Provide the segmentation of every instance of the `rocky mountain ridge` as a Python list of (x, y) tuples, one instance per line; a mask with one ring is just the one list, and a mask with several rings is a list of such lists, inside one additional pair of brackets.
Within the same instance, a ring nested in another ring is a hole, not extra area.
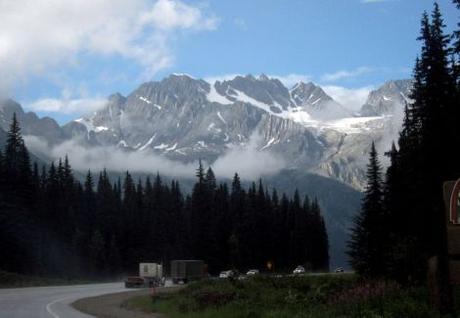
[(255, 143), (256, 150), (283, 158), (285, 168), (315, 173), (347, 183), (358, 189), (363, 189), (365, 160), (371, 141), (386, 142), (389, 136), (396, 135), (400, 127), (394, 121), (394, 113), (401, 110), (408, 98), (411, 82), (406, 80), (389, 82), (369, 94), (367, 102), (362, 106), (360, 115), (355, 115), (331, 97), (320, 87), (312, 83), (299, 83), (288, 89), (278, 80), (262, 75), (255, 77), (251, 75), (237, 76), (233, 79), (211, 83), (183, 74), (174, 74), (160, 81), (144, 83), (126, 97), (117, 93), (109, 97), (106, 106), (90, 116), (78, 119), (61, 127), (51, 118), (38, 118), (33, 112), (25, 113), (18, 103), (10, 100), (2, 102), (0, 106), (0, 126), (6, 131), (11, 113), (16, 112), (23, 127), (24, 134), (37, 136), (51, 145), (55, 145), (67, 140), (73, 140), (86, 147), (99, 146), (115, 146), (126, 151), (157, 154), (180, 162), (192, 162), (200, 158), (211, 164), (220, 157), (238, 147), (243, 148)]

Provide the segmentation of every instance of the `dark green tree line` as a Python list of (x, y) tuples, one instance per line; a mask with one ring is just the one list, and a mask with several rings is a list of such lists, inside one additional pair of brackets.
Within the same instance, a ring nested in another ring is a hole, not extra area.
[(136, 272), (140, 261), (155, 261), (167, 264), (173, 259), (202, 259), (206, 261), (211, 273), (234, 267), (242, 269), (263, 268), (269, 260), (279, 269), (288, 269), (299, 264), (305, 264), (315, 270), (327, 270), (329, 261), (327, 233), (318, 203), (306, 197), (302, 203), (297, 192), (291, 200), (284, 193), (280, 202), (276, 189), (270, 195), (261, 180), (244, 190), (238, 175), (234, 177), (230, 189), (226, 183), (218, 183), (211, 167), (205, 170), (200, 161), (196, 174), (197, 180), (190, 195), (183, 194), (178, 181), (173, 180), (170, 184), (165, 183), (158, 173), (154, 179), (134, 180), (128, 171), (122, 180), (112, 182), (106, 170), (96, 174), (88, 170), (82, 183), (75, 178), (68, 157), (40, 169), (36, 163), (32, 165), (21, 135), (17, 119), (13, 118), (5, 150), (0, 152), (0, 248), (1, 254), (0, 269), (15, 272), (38, 275), (66, 277), (106, 277)]

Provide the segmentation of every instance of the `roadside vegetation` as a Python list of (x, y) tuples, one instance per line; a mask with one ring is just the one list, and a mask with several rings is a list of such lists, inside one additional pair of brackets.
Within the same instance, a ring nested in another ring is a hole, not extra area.
[(129, 309), (140, 309), (144, 311), (164, 314), (168, 318), (209, 318), (213, 317), (226, 318), (260, 318), (258, 317), (283, 318), (306, 317), (310, 318), (347, 317), (404, 317), (408, 318), (441, 317), (429, 307), (427, 290), (423, 288), (404, 288), (395, 282), (375, 281), (363, 280), (354, 274), (326, 274), (315, 276), (309, 276), (279, 277), (262, 275), (248, 278), (244, 280), (209, 280), (193, 283), (176, 293), (134, 297), (123, 304)]

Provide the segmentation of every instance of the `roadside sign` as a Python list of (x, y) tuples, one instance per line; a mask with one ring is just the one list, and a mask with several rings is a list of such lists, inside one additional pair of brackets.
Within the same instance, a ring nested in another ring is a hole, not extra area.
[(273, 267), (273, 265), (272, 261), (267, 261), (267, 262), (266, 266), (269, 271), (271, 271)]
[(449, 273), (450, 271), (449, 279), (450, 283), (456, 285), (460, 284), (460, 179), (455, 181), (449, 181), (444, 183), (444, 199), (446, 210), (447, 242), (447, 246), (449, 262)]
[(453, 300), (452, 285), (460, 285), (460, 179), (453, 181), (448, 181), (443, 184), (443, 192), (445, 208), (445, 232), (442, 234), (445, 246), (444, 252), (439, 255), (432, 256), (428, 261), (428, 284), (430, 292), (431, 303), (442, 312), (451, 312), (453, 309)]

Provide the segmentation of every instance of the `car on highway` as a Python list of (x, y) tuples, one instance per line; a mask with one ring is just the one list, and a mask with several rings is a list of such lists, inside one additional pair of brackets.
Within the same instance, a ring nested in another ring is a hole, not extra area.
[(249, 270), (246, 274), (246, 275), (250, 276), (259, 274), (260, 273), (258, 269), (253, 269)]
[(293, 274), (304, 274), (306, 271), (304, 267), (300, 265), (298, 266), (293, 270)]
[(338, 273), (343, 273), (344, 271), (345, 270), (341, 267), (337, 267), (339, 268), (336, 268), (335, 272)]
[(124, 282), (126, 288), (141, 288), (146, 286), (146, 284), (143, 278), (138, 276), (130, 276), (125, 279)]
[(228, 278), (229, 276), (229, 271), (222, 271), (221, 273), (220, 271), (219, 278)]
[(235, 278), (239, 276), (239, 275), (238, 271), (234, 270), (226, 270), (228, 271), (223, 271), (219, 274), (219, 278), (226, 278), (224, 279), (231, 278)]

